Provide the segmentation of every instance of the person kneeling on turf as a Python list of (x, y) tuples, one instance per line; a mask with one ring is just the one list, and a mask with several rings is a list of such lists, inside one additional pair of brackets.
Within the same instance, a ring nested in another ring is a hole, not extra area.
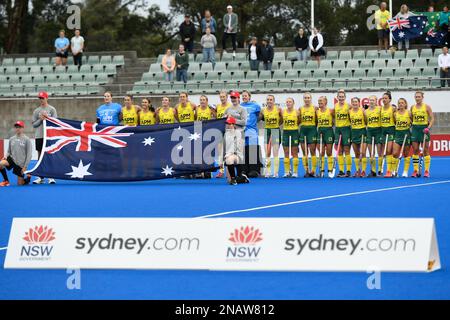
[(230, 95), (232, 103), (232, 106), (227, 109), (225, 113), (227, 126), (224, 139), (225, 153), (224, 159), (230, 179), (229, 182), (232, 185), (236, 185), (239, 183), (248, 183), (249, 181), (247, 177), (243, 173), (244, 151), (244, 130), (247, 119), (247, 112), (240, 104), (240, 94), (237, 92), (232, 92)]
[(6, 157), (0, 161), (0, 171), (4, 179), (3, 183), (0, 183), (0, 187), (4, 187), (10, 185), (6, 170), (12, 170), (14, 174), (18, 176), (18, 185), (24, 185), (29, 183), (31, 176), (29, 175), (25, 176), (25, 172), (29, 163), (30, 163), (32, 155), (32, 146), (31, 141), (24, 133), (24, 122), (18, 121), (14, 125), (16, 134), (9, 139), (9, 145)]

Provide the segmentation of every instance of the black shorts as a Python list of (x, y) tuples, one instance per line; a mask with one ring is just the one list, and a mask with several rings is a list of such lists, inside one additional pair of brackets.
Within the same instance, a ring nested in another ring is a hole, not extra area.
[(7, 159), (8, 164), (10, 164), (5, 168), (9, 171), (12, 170), (14, 174), (20, 177), (23, 177), (22, 168), (23, 167), (18, 166), (10, 156), (8, 156)]
[(383, 29), (381, 30), (377, 30), (378, 39), (384, 39), (389, 38), (390, 33), (388, 29)]
[(44, 139), (42, 138), (36, 138), (35, 141), (35, 148), (37, 152), (41, 153), (43, 148), (43, 143)]
[(68, 58), (68, 51), (64, 51), (66, 52), (57, 52), (56, 55), (58, 57), (64, 58)]

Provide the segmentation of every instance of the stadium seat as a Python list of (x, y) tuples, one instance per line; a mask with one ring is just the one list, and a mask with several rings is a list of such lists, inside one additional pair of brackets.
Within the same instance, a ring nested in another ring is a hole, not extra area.
[(29, 57), (28, 59), (27, 57), (26, 64), (28, 66), (34, 66), (38, 65), (38, 61), (37, 57)]
[(393, 58), (398, 60), (406, 58), (405, 57), (405, 51), (397, 50), (399, 51), (395, 51), (394, 54)]
[(45, 75), (48, 74), (52, 74), (54, 71), (54, 67), (51, 65), (45, 65), (47, 66), (42, 66), (42, 70), (41, 73)]
[(428, 68), (424, 69), (422, 73), (422, 77), (430, 77), (428, 78), (434, 77), (436, 76), (436, 72), (434, 68)]
[(300, 73), (299, 78), (303, 79), (307, 79), (311, 78), (312, 75), (310, 70), (301, 70)]
[(116, 75), (117, 73), (117, 69), (115, 65), (109, 64), (110, 65), (106, 65), (104, 72), (109, 75)]
[(354, 79), (359, 79), (361, 80), (366, 78), (366, 71), (363, 69), (357, 69), (354, 71), (353, 78)]
[(416, 59), (414, 65), (415, 68), (427, 68), (428, 66), (428, 61), (425, 59)]
[(245, 81), (245, 75), (243, 71), (239, 70), (238, 71), (234, 71), (233, 74), (232, 79), (236, 81)]
[(293, 65), (293, 69), (299, 70), (301, 69), (305, 69), (306, 67), (306, 62), (304, 61), (295, 61)]
[(318, 69), (318, 63), (316, 61), (310, 60), (308, 62), (307, 60), (306, 69), (312, 70), (317, 69)]
[(41, 74), (37, 74), (33, 76), (33, 83), (38, 85), (41, 84), (45, 83), (45, 76)]
[(212, 90), (211, 83), (210, 81), (202, 81), (201, 83), (200, 81), (198, 88), (199, 92), (204, 93), (211, 93)]
[(265, 90), (271, 92), (279, 91), (278, 90), (278, 81), (267, 81), (265, 84)]
[(25, 75), (21, 76), (20, 82), (26, 84), (32, 83), (33, 81), (33, 77), (30, 75)]
[(364, 50), (357, 50), (355, 51), (354, 51), (353, 55), (353, 59), (356, 60), (364, 60), (366, 56), (366, 54)]
[(214, 67), (214, 70), (217, 72), (222, 72), (226, 71), (226, 63), (224, 62), (217, 62)]
[(292, 69), (292, 62), (290, 61), (281, 61), (280, 64), (279, 69), (282, 70), (286, 71)]
[(222, 53), (221, 61), (224, 62), (232, 62), (233, 60), (233, 55), (230, 53), (224, 53), (223, 55)]
[(21, 66), (25, 66), (26, 62), (25, 58), (16, 58), (14, 61), (14, 65), (17, 67)]
[(124, 66), (125, 64), (125, 60), (123, 55), (119, 55), (117, 56), (113, 56), (112, 63), (113, 64), (114, 64), (119, 67)]
[(278, 83), (278, 87), (279, 91), (286, 92), (287, 92), (291, 91), (292, 85), (293, 84), (289, 81), (281, 81)]
[(441, 87), (441, 83), (440, 79), (432, 79), (431, 82), (430, 87), (435, 88), (439, 88)]
[[(360, 90), (361, 88), (361, 82), (359, 81), (349, 81), (346, 86), (348, 90)], [(365, 84), (368, 86), (366, 87), (365, 85), (364, 89), (368, 89), (368, 88), (370, 89), (373, 88), (373, 84), (371, 81), (372, 86), (369, 88), (369, 83)]]
[(48, 66), (50, 63), (50, 58), (48, 57), (40, 57), (39, 60), (39, 65), (44, 66)]
[(214, 81), (212, 84), (212, 90), (216, 91), (214, 92), (219, 92), (225, 89), (225, 83), (220, 81)]
[(159, 54), (157, 58), (157, 64), (161, 64), (162, 62), (162, 60), (164, 56), (164, 54)]
[(248, 71), (246, 74), (246, 80), (255, 81), (253, 80), (258, 80), (258, 72), (256, 71)]
[(97, 74), (103, 73), (104, 71), (104, 66), (100, 64), (97, 64), (92, 66), (92, 73)]
[(319, 89), (319, 82), (316, 80), (308, 80), (306, 83), (305, 87), (307, 91), (315, 91)]
[(20, 75), (25, 75), (29, 74), (29, 67), (22, 65), (17, 68), (17, 74)]
[(92, 85), (93, 84), (97, 84), (96, 78), (94, 73), (90, 74), (86, 74), (84, 77), (84, 83)]
[(78, 74), (80, 73), (76, 74), (72, 74), (70, 77), (70, 81), (75, 85), (81, 84), (84, 83), (82, 74)]
[(315, 70), (313, 73), (313, 78), (316, 79), (324, 79), (326, 78), (325, 71), (323, 70)]
[(97, 83), (103, 85), (109, 83), (108, 76), (107, 74), (98, 74), (96, 78)]
[(66, 73), (70, 74), (74, 74), (79, 73), (79, 67), (75, 65), (69, 65), (67, 68)]
[(408, 80), (403, 80), (402, 83), (402, 88), (411, 89), (415, 89), (416, 84), (415, 80), (407, 79)]
[(383, 59), (376, 59), (378, 60), (374, 60), (373, 68), (376, 69), (382, 69), (386, 68), (386, 61)]
[(240, 52), (236, 53), (235, 61), (239, 62), (243, 62), (247, 60), (247, 53), (243, 52)]
[(57, 83), (59, 82), (58, 75), (54, 74), (47, 74), (46, 77), (46, 83)]
[(14, 66), (14, 59), (12, 58), (4, 58), (2, 62), (2, 66), (5, 67), (10, 66)]
[(247, 81), (243, 80), (245, 81), (240, 81), (239, 84), (239, 90), (252, 90), (252, 83), (249, 81)]
[(286, 60), (292, 61), (297, 59), (298, 58), (297, 53), (296, 51), (292, 52), (289, 52), (288, 51)]
[(271, 80), (272, 76), (271, 75), (271, 71), (269, 71), (263, 70), (265, 71), (261, 71), (259, 75), (259, 79), (262, 80), (266, 81), (266, 82), (270, 80)]
[(339, 60), (350, 60), (352, 59), (352, 55), (351, 51), (340, 51), (339, 56)]
[(328, 80), (333, 79), (338, 79), (339, 77), (339, 70), (333, 69), (332, 70), (328, 70), (326, 77)]
[(33, 84), (25, 84), (23, 88), (23, 93), (27, 96), (35, 96), (36, 94), (36, 86)]
[(428, 59), (433, 57), (433, 50), (431, 49), (422, 49), (420, 55), (421, 58), (428, 58)]
[(416, 85), (417, 88), (422, 89), (426, 89), (430, 88), (430, 80), (426, 79), (419, 79), (421, 80), (417, 80)]
[(324, 80), (320, 82), (320, 88), (323, 89), (328, 90), (326, 91), (331, 90), (333, 89), (333, 85), (332, 81), (326, 80)]
[(70, 76), (69, 74), (60, 74), (58, 78), (59, 82), (64, 84), (65, 83), (69, 83), (71, 81)]
[(359, 61), (357, 60), (349, 60), (347, 64), (347, 68), (349, 69), (353, 69), (354, 70), (359, 69)]
[(232, 76), (231, 72), (227, 71), (226, 72), (222, 72), (221, 76), (220, 80), (221, 78), (221, 81), (230, 81), (232, 80)]
[(224, 89), (227, 91), (237, 90), (235, 89), (238, 88), (238, 83), (233, 81), (232, 82), (228, 82), (224, 84)]
[(54, 73), (59, 74), (66, 73), (66, 67), (64, 66), (57, 66), (56, 68), (55, 66)]
[(112, 60), (111, 56), (101, 56), (100, 60), (100, 64), (101, 64), (105, 66), (111, 64), (112, 64)]
[[(159, 91), (166, 94), (170, 93), (172, 90), (172, 84), (169, 82), (162, 82), (164, 83), (160, 83), (158, 92)], [(198, 87), (196, 83), (190, 83), (190, 84), (193, 88), (195, 85), (195, 90), (192, 92), (197, 91), (197, 90)]]
[(389, 83), (389, 88), (392, 89), (400, 89), (401, 87), (401, 81), (399, 80), (390, 80)]
[(417, 49), (410, 49), (407, 51), (406, 58), (409, 59), (418, 59), (419, 57), (419, 53)]
[(80, 68), (80, 73), (84, 74), (91, 73), (91, 66), (89, 65), (82, 65)]
[(372, 60), (371, 60), (365, 59), (367, 60), (362, 60), (360, 64), (360, 68), (366, 70), (368, 70), (372, 68), (373, 66)]
[(93, 56), (88, 56), (88, 64), (91, 65), (95, 65), (100, 63), (100, 57), (96, 55), (91, 55)]
[(6, 67), (4, 70), (4, 74), (7, 75), (15, 75), (16, 73), (16, 67)]
[(399, 68), (399, 60), (395, 59), (391, 59), (387, 61), (387, 68), (390, 69), (395, 69)]
[(285, 61), (285, 52), (276, 52), (274, 53), (274, 57), (273, 61)]
[(352, 74), (352, 70), (348, 69), (343, 69), (342, 71), (341, 69), (340, 78), (343, 79), (351, 79), (353, 75)]
[(401, 67), (404, 68), (413, 68), (414, 65), (412, 59), (405, 59), (401, 61)]
[(338, 51), (328, 51), (326, 55), (326, 59), (333, 60), (337, 60), (338, 58)]
[(18, 75), (10, 75), (8, 80), (8, 84), (15, 85), (19, 83), (20, 81), (20, 76)]
[(151, 64), (150, 67), (149, 72), (153, 73), (160, 72), (161, 72), (162, 68), (161, 69), (161, 64), (157, 63), (153, 63), (155, 64)]
[(200, 81), (204, 81), (206, 78), (205, 73), (201, 72), (197, 72), (193, 74), (192, 80), (195, 81), (199, 82)]
[(385, 52), (387, 51), (381, 51), (379, 54), (379, 59), (385, 59), (383, 60), (391, 59), (392, 57), (392, 53), (389, 51)]
[(178, 94), (185, 91), (185, 84), (181, 82), (176, 82), (172, 84), (172, 91), (176, 92)]
[(343, 60), (336, 60), (333, 65), (333, 69), (338, 69), (340, 70), (345, 69), (345, 61)]
[(382, 90), (380, 89), (385, 90), (389, 89), (388, 85), (388, 81), (384, 80), (377, 80), (379, 81), (375, 81), (374, 86), (375, 89)]
[(330, 60), (323, 60), (320, 65), (320, 69), (332, 69), (332, 61)]
[(140, 81), (139, 81), (134, 84), (140, 85), (144, 85), (152, 81), (153, 81), (153, 74), (148, 72), (149, 73), (143, 73), (143, 74)]
[(285, 78), (285, 71), (283, 70), (277, 70), (273, 72), (272, 78), (275, 80), (284, 80)]
[(201, 71), (204, 72), (209, 72), (213, 71), (213, 64), (211, 63), (203, 63), (201, 66)]
[(286, 74), (286, 79), (293, 80), (297, 80), (298, 78), (298, 71), (296, 70), (288, 70)]
[(366, 59), (374, 60), (379, 58), (378, 51), (376, 50), (368, 50), (366, 53)]
[(412, 78), (417, 78), (422, 76), (422, 74), (421, 69), (417, 68), (411, 68), (409, 71), (409, 77)]
[(160, 82), (165, 81), (165, 74), (162, 72), (158, 72), (153, 75), (153, 81), (155, 81)]
[(219, 73), (215, 71), (212, 71), (207, 73), (207, 80), (212, 81), (219, 81)]
[(231, 61), (233, 62), (229, 62), (227, 68), (228, 71), (235, 71), (240, 70), (240, 64), (237, 62)]
[(367, 74), (367, 78), (372, 80), (380, 78), (379, 70), (377, 69), (370, 69)]
[(407, 71), (406, 69), (400, 68), (395, 70), (395, 77), (398, 78), (406, 78), (408, 76)]

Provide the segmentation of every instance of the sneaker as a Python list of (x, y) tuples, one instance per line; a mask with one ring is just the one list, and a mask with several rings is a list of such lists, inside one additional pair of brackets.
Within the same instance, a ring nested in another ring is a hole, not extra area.
[(243, 173), (241, 178), (242, 178), (243, 183), (250, 183), (250, 181), (246, 174)]
[(50, 178), (49, 180), (48, 178), (48, 184), (56, 184), (56, 181), (55, 180)]
[(28, 185), (30, 183), (31, 179), (31, 175), (27, 175), (24, 177), (24, 181), (25, 185)]
[(0, 187), (6, 187), (10, 186), (10, 185), (9, 181), (4, 181), (0, 183)]
[(332, 171), (328, 171), (328, 178), (334, 178), (333, 172)]
[(345, 175), (345, 177), (351, 177), (351, 171), (347, 171)]
[(408, 176), (408, 172), (404, 171), (406, 172), (403, 172), (402, 178), (407, 178)]
[(305, 173), (304, 176), (304, 178), (310, 178), (310, 174), (309, 173)]
[(378, 176), (383, 176), (383, 172), (382, 171), (378, 171), (377, 177)]
[(362, 178), (366, 177), (366, 172), (364, 171), (362, 171), (360, 177)]
[(237, 185), (237, 182), (235, 178), (231, 178), (229, 184), (235, 186)]
[(325, 176), (325, 172), (323, 169), (318, 176), (318, 177), (323, 178)]
[(371, 171), (371, 173), (367, 176), (370, 177), (377, 177), (377, 173), (373, 171)]
[(339, 171), (338, 175), (336, 176), (339, 178), (341, 178), (346, 177), (345, 173), (343, 171)]
[(291, 176), (291, 178), (298, 178), (298, 174), (297, 173), (293, 173)]
[(424, 178), (430, 178), (430, 174), (428, 170), (427, 169), (424, 173)]
[(291, 173), (289, 172), (290, 173), (285, 173), (283, 176), (283, 178), (291, 178)]
[(227, 52), (224, 48), (223, 53), (223, 54), (227, 54)]
[(383, 177), (386, 178), (392, 178), (393, 176), (391, 172), (389, 171), (387, 171), (385, 176)]
[(233, 56), (235, 59), (236, 55), (236, 52), (234, 50), (233, 52)]
[(277, 174), (273, 174), (272, 178), (279, 178), (279, 175)]
[(224, 176), (224, 172), (223, 171), (219, 171), (219, 172), (216, 176), (216, 178), (223, 178)]
[(361, 177), (361, 173), (358, 171), (357, 170), (353, 176), (355, 178), (360, 178)]
[(42, 179), (39, 177), (33, 181), (33, 184), (43, 184), (44, 183), (43, 179)]
[(316, 177), (315, 172), (310, 172), (309, 175), (310, 178), (315, 178)]
[(410, 177), (415, 178), (419, 177), (418, 171), (415, 170), (412, 175), (412, 176)]

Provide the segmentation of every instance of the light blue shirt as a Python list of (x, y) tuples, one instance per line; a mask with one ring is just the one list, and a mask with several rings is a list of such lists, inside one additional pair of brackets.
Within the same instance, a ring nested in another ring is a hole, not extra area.
[(115, 103), (111, 103), (109, 104), (104, 104), (102, 105), (98, 108), (96, 113), (101, 125), (119, 125), (120, 123), (120, 118), (119, 118), (122, 108), (121, 104)]
[(257, 102), (252, 101), (245, 103), (241, 103), (241, 105), (247, 112), (247, 123), (245, 129), (246, 145), (258, 145), (258, 127), (257, 127), (260, 111), (261, 113), (261, 107)]
[(70, 43), (69, 39), (65, 37), (63, 38), (59, 37), (55, 40), (55, 44), (54, 45), (56, 49), (61, 49), (69, 45)]

